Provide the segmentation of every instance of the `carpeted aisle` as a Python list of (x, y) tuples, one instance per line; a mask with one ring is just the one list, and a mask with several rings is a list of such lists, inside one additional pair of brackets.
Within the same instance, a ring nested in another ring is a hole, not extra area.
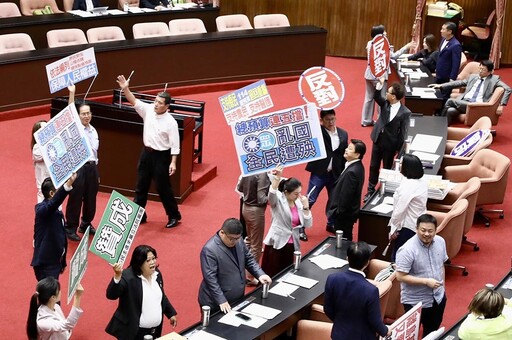
[[(199, 253), (202, 246), (217, 230), (225, 218), (238, 216), (238, 198), (234, 191), (239, 172), (230, 130), (225, 123), (217, 99), (230, 90), (179, 96), (207, 101), (204, 135), (204, 163), (216, 164), (218, 176), (199, 191), (192, 193), (180, 207), (183, 219), (179, 227), (171, 230), (165, 230), (166, 215), (160, 203), (148, 202), (148, 222), (139, 229), (135, 244), (151, 244), (158, 252), (158, 261), (164, 276), (166, 292), (178, 312), (178, 332), (200, 319), (197, 292), (200, 281)], [(3, 161), (0, 165), (2, 189), (0, 219), (0, 247), (3, 251), (2, 274), (0, 281), (0, 326), (4, 339), (23, 339), (30, 295), (34, 292), (36, 281), (31, 267), (33, 222), (36, 191), (29, 144), (32, 124), (38, 119), (49, 119), (42, 111), (39, 116), (0, 122), (0, 147)], [(443, 325), (450, 326), (462, 316), (473, 293), (487, 282), (497, 283), (510, 267), (510, 232), (508, 222), (512, 199), (509, 189), (504, 206), (507, 211), (505, 220), (493, 219), (491, 228), (486, 228), (478, 220), (468, 236), (479, 243), (481, 251), (473, 252), (471, 247), (463, 246), (460, 253), (452, 262), (468, 265), (469, 276), (464, 277), (456, 270), (447, 270), (446, 283), (448, 294), (448, 302)], [(109, 264), (91, 254), (87, 272), (83, 280), (85, 291), (83, 302), (84, 313), (73, 333), (72, 339), (108, 339), (104, 329), (117, 305), (115, 301), (108, 301), (105, 296), (105, 289), (113, 273)], [(365, 65), (364, 60), (327, 57), (327, 65), (342, 77), (346, 88), (345, 100), (337, 110), (338, 125), (348, 131), (350, 138), (362, 138), (370, 146), (370, 128), (362, 128), (359, 123), (364, 90), (363, 76)], [(276, 110), (302, 104), (295, 81), (268, 86)], [(326, 197), (324, 192), (313, 210), (314, 226), (308, 233), (310, 240), (302, 245), (306, 252), (326, 236), (323, 210)], [(510, 129), (512, 130), (511, 109), (507, 107), (497, 129), (498, 134), (491, 148), (512, 157)], [(302, 165), (286, 169), (284, 175), (298, 177), (306, 188), (308, 177)], [(105, 193), (98, 193), (98, 212), (93, 225), (98, 223), (109, 196)], [(66, 270), (61, 278), (64, 311), (69, 311), (66, 301), (68, 274)], [(508, 84), (512, 84), (512, 69), (497, 70)], [(70, 243), (69, 260), (77, 244)], [(163, 332), (170, 332), (173, 328), (166, 322)], [(119, 171), (136, 171), (136, 169), (126, 169), (119, 163)], [(368, 170), (369, 151), (363, 162)], [(139, 150), (118, 150), (122, 152), (139, 152)]]

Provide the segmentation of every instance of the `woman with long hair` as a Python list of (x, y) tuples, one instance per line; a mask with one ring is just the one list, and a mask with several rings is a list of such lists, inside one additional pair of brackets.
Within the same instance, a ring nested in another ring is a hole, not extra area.
[(31, 298), (29, 311), (26, 330), (29, 340), (66, 340), (70, 338), (72, 330), (75, 326), (83, 311), (80, 307), (81, 297), (84, 291), (82, 285), (78, 284), (74, 297), (72, 308), (67, 318), (65, 317), (59, 304), (61, 296), (60, 284), (59, 281), (52, 277), (48, 277), (39, 281), (36, 287), (36, 291)]
[(423, 48), (416, 53), (412, 55), (407, 58), (409, 60), (418, 60), (430, 70), (430, 72), (434, 73), (436, 68), (437, 60), (438, 60), (439, 52), (437, 48), (437, 40), (434, 35), (429, 33), (430, 34), (426, 34), (423, 40)]

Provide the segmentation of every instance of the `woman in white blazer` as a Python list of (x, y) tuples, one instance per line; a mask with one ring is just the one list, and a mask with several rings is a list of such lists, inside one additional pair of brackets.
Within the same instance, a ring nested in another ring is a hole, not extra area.
[(265, 246), (262, 262), (262, 268), (265, 273), (272, 277), (288, 266), (293, 263), (293, 252), (300, 250), (299, 231), (301, 227), (308, 228), (312, 226), (312, 216), (309, 206), (308, 197), (301, 195), (301, 182), (295, 178), (286, 179), (281, 181), (283, 167), (279, 167), (272, 172), (274, 174), (268, 196), (268, 201), (270, 205), (272, 213), (271, 226), (263, 242)]

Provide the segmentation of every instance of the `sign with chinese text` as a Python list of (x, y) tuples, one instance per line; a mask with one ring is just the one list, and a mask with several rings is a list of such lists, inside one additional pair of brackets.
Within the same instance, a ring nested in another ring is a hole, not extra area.
[(90, 48), (61, 59), (46, 66), (46, 71), (50, 89), (52, 94), (72, 84), (75, 84), (81, 81), (95, 76), (98, 74), (98, 70), (95, 58), (94, 48)]
[(53, 118), (45, 126), (34, 133), (35, 140), (39, 144), (43, 157), (45, 163), (49, 171), (54, 186), (58, 188), (75, 172), (85, 164), (92, 154), (88, 139), (85, 135), (82, 123), (80, 121), (75, 105), (71, 104), (66, 107)]
[(403, 315), (391, 325), (387, 327), (392, 331), (391, 337), (380, 337), (381, 340), (385, 339), (396, 340), (416, 340), (419, 338), (420, 320), (421, 315), (422, 303), (420, 302), (413, 307), (413, 308)]
[(311, 67), (302, 73), (299, 79), (298, 85), (300, 94), (306, 103), (314, 103), (318, 109), (324, 110), (333, 109), (339, 105), (340, 105), (344, 98), (345, 92), (345, 87), (340, 77), (333, 71), (324, 67)]
[(90, 251), (112, 264), (117, 263), (123, 264), (126, 258), (139, 226), (140, 222), (145, 210), (136, 204), (114, 190), (108, 202), (101, 220), (90, 247)]
[(265, 172), (274, 169), (277, 165), (290, 166), (308, 162), (317, 159), (326, 158), (326, 153), (316, 108), (314, 104), (307, 104), (251, 118), (232, 125), (232, 131), (238, 158), (242, 174), (244, 176)]
[(219, 98), (219, 102), (228, 125), (231, 125), (268, 109), (274, 106), (274, 105), (269, 94), (264, 80), (259, 81), (254, 83)]
[(88, 246), (89, 232), (90, 228), (88, 227), (81, 240), (72, 257), (70, 261), (70, 265), (68, 287), (67, 304), (69, 304), (76, 290), (78, 285), (83, 277), (87, 267), (88, 261)]
[(485, 140), (490, 135), (490, 130), (486, 129), (482, 130), (480, 129), (471, 133), (462, 139), (451, 151), (450, 155), (455, 156), (462, 156), (467, 157), (471, 155), (479, 144)]
[(389, 42), (385, 36), (380, 34), (373, 38), (370, 49), (368, 51), (368, 64), (371, 72), (375, 78), (379, 78), (384, 75), (387, 71), (389, 67), (390, 59), (390, 46)]

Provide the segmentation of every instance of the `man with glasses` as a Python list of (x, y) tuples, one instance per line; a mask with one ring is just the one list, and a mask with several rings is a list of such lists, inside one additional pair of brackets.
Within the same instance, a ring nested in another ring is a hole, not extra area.
[[(96, 209), (96, 199), (99, 186), (99, 174), (97, 166), (98, 160), (99, 138), (96, 129), (90, 124), (92, 117), (90, 106), (86, 104), (82, 104), (79, 108), (79, 117), (86, 136), (91, 147), (92, 153), (89, 159), (77, 172), (77, 178), (74, 183), (74, 189), (70, 192), (66, 208), (66, 234), (69, 240), (76, 241), (80, 241), (80, 237), (77, 234), (77, 227), (79, 232), (84, 233), (89, 226), (90, 228), (90, 234), (95, 234), (95, 229), (91, 223), (95, 217)], [(74, 100), (75, 86), (73, 85), (67, 88), (70, 90), (69, 102), (73, 104)], [(80, 212), (82, 217), (80, 222)]]
[(221, 229), (203, 246), (200, 256), (201, 267), (203, 278), (199, 289), (198, 300), (200, 306), (209, 306), (212, 313), (221, 310), (224, 314), (231, 311), (231, 303), (243, 297), (245, 290), (246, 280), (245, 269), (263, 284), (270, 284), (272, 281), (270, 277), (264, 273), (241, 238), (242, 234), (242, 225), (239, 220), (232, 218), (228, 218), (223, 224)]

